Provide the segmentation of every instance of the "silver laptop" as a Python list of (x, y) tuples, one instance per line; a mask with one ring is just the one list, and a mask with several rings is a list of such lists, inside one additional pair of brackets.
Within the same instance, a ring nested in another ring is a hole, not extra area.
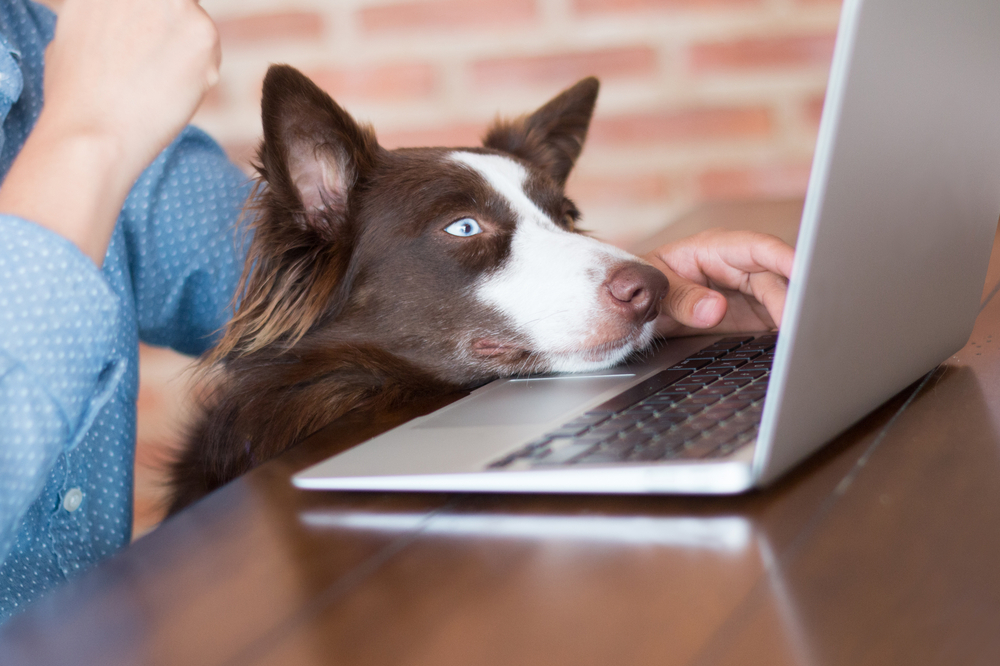
[(694, 338), (666, 342), (656, 353), (640, 361), (599, 373), (499, 380), (434, 413), (412, 421), (297, 474), (295, 486), (316, 489), (610, 493), (735, 493), (768, 484), (966, 344), (976, 318), (1000, 208), (1000, 2), (995, 0), (845, 0), (780, 336)]

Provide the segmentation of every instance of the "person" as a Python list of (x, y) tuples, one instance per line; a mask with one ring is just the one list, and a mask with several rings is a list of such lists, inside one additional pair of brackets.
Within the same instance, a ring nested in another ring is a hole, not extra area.
[[(0, 4), (0, 398), (0, 622), (49, 589), (125, 546), (130, 540), (139, 340), (197, 355), (208, 349), (229, 315), (244, 255), (233, 229), (251, 189), (249, 181), (207, 135), (187, 125), (202, 98), (217, 79), (220, 56), (216, 27), (195, 0), (65, 0), (56, 14), (30, 0), (6, 0)], [(732, 331), (770, 328), (780, 321), (793, 250), (776, 239), (758, 234), (713, 232), (659, 248), (649, 258), (672, 282), (657, 329), (667, 336), (702, 330)]]

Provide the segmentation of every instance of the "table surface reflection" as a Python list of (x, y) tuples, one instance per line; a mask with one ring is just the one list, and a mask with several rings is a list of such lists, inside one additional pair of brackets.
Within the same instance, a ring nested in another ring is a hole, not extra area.
[[(726, 498), (300, 492), (289, 485), (290, 474), (448, 400), (419, 403), (378, 423), (343, 420), (180, 514), (114, 558), (44, 598), (0, 629), (0, 664), (464, 664), (1000, 664), (1000, 492), (1000, 355), (992, 336), (1000, 333), (1000, 254), (994, 252), (979, 318), (969, 344), (922, 382), (907, 388), (767, 491)], [(708, 226), (754, 227), (794, 240), (801, 203), (778, 202), (705, 207), (651, 240), (647, 247)]]

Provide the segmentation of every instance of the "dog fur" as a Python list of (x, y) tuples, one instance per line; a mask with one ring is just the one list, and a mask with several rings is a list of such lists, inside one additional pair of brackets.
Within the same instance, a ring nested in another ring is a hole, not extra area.
[(536, 372), (592, 370), (613, 365), (648, 344), (667, 283), (663, 274), (630, 254), (575, 231), (579, 211), (564, 194), (564, 186), (583, 145), (599, 88), (596, 78), (583, 79), (528, 116), (494, 123), (479, 148), (383, 149), (371, 128), (360, 124), (296, 69), (281, 65), (270, 68), (263, 85), (262, 114), (264, 137), (258, 155), (259, 186), (248, 215), (251, 237), (236, 313), (205, 362), (218, 376), (203, 413), (171, 471), (171, 513), (284, 450), (304, 436), (352, 410), (386, 411), (413, 397), (478, 385), (497, 377)]

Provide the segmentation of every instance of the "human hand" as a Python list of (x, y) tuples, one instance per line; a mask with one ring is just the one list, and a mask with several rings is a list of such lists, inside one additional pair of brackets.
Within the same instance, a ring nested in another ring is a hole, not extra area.
[(29, 137), (0, 185), (0, 213), (19, 216), (54, 231), (77, 245), (97, 266), (101, 266), (120, 210), (136, 178), (187, 124), (207, 90), (217, 81), (220, 56), (216, 27), (195, 0), (65, 0), (61, 7), (55, 35), (46, 52), (43, 109)]
[(702, 333), (730, 333), (775, 329), (780, 324), (795, 250), (775, 236), (749, 231), (729, 231), (714, 229), (660, 247), (644, 257), (668, 277), (670, 287), (657, 320), (657, 333), (661, 336), (675, 336)]
[(44, 89), (45, 105), (37, 126), (40, 131), (75, 136), (79, 134), (113, 143), (122, 165), (135, 176), (185, 127), (207, 91), (218, 81), (221, 54), (215, 25), (195, 0), (65, 0), (60, 10), (55, 35), (46, 52)]

